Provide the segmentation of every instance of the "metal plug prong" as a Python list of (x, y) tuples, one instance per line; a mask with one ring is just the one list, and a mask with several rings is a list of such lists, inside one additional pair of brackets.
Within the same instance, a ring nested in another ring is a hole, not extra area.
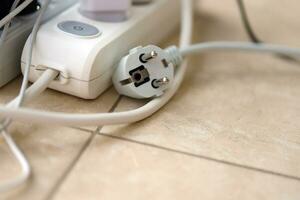
[(159, 55), (158, 54), (156, 51), (152, 51), (149, 53), (143, 54), (140, 59), (141, 59), (141, 61), (145, 63), (150, 60), (155, 58)]
[(165, 85), (169, 84), (170, 82), (169, 78), (165, 77), (157, 80), (154, 80), (152, 84), (153, 84), (153, 87), (158, 88)]

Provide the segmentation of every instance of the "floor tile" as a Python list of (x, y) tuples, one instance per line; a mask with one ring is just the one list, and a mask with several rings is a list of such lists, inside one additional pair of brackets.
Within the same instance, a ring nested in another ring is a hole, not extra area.
[[(65, 172), (73, 161), (83, 148), (91, 136), (91, 133), (72, 129), (71, 128), (51, 127), (44, 127), (33, 125), (16, 124), (11, 127), (10, 131), (13, 135), (14, 138), (27, 157), (32, 167), (33, 175), (27, 184), (13, 191), (0, 194), (0, 199), (6, 198), (9, 199), (43, 199), (55, 185), (57, 181)], [(11, 157), (7, 148), (3, 149), (5, 145), (1, 144), (0, 155), (1, 160), (0, 171), (1, 171), (0, 176), (1, 184), (16, 177), (20, 171), (19, 167), (15, 160)]]
[[(110, 127), (105, 127), (101, 133), (114, 135), (154, 144), (227, 161), (280, 173), (300, 179), (300, 161), (299, 157), (300, 151), (300, 108), (299, 104), (300, 94), (299, 82), (300, 72), (299, 67), (294, 63), (289, 63), (274, 56), (254, 54), (218, 52), (193, 57), (189, 65), (189, 70), (183, 85), (171, 102), (158, 113), (148, 119), (136, 124)], [(205, 1), (200, 4), (201, 8), (196, 18), (195, 29), (195, 41), (202, 40), (229, 40), (246, 38), (242, 30), (234, 1), (226, 0), (228, 7), (220, 7), (213, 9), (220, 1)], [(130, 110), (141, 106), (146, 102), (133, 100), (128, 98), (123, 98), (116, 111)]]
[[(92, 138), (92, 131), (95, 131), (97, 127), (84, 127), (79, 129), (73, 128), (53, 127), (49, 127), (32, 124), (13, 123), (9, 131), (26, 155), (32, 165), (33, 171), (33, 176), (27, 185), (15, 191), (1, 194), (0, 199), (43, 199), (54, 189), (59, 181), (70, 169)], [(56, 92), (52, 90), (48, 90), (41, 95), (36, 99), (26, 105), (28, 107), (45, 110), (76, 113), (103, 112), (107, 112), (111, 109), (118, 98), (117, 94), (112, 88), (97, 99), (93, 101), (89, 101), (83, 100)], [(0, 156), (1, 160), (0, 171), (0, 184), (16, 176), (20, 170), (16, 162), (9, 152), (2, 138), (0, 138)], [(6, 103), (12, 99), (17, 95), (20, 84), (20, 79), (17, 79), (6, 86), (0, 89), (0, 103)]]
[(230, 166), (163, 150), (129, 142), (98, 136), (92, 143), (64, 184), (53, 198), (54, 200), (67, 199), (79, 200), (80, 199), (101, 199), (106, 200), (129, 199), (133, 200), (138, 199), (152, 200), (161, 199), (165, 200), (172, 199), (249, 199), (288, 199), (295, 200), (300, 198), (300, 183), (296, 181), (265, 174), (250, 170)]
[[(287, 62), (275, 56), (250, 55), (241, 53), (218, 53), (195, 56), (191, 59), (190, 66), (185, 82), (171, 102), (158, 113), (144, 121), (131, 125), (104, 127), (100, 133), (111, 136), (96, 136), (90, 145), (92, 139), (91, 134), (97, 127), (84, 127), (82, 132), (78, 129), (45, 127), (16, 124), (10, 130), (14, 137), (28, 156), (33, 165), (34, 175), (30, 184), (21, 191), (7, 194), (10, 199), (41, 199), (46, 196), (58, 199), (209, 199), (300, 199), (300, 193), (300, 141), (299, 68), (297, 63)], [(281, 0), (268, 0), (264, 1), (245, 1), (252, 23), (259, 36), (267, 41), (299, 46), (300, 42), (296, 36), (300, 30), (297, 19), (298, 12), (292, 12), (300, 2), (293, 0), (283, 5)], [(216, 0), (196, 1), (198, 10), (195, 19), (194, 42), (218, 40), (248, 40), (240, 19), (235, 0), (225, 0), (222, 4)], [(85, 101), (49, 90), (27, 106), (47, 110), (84, 113), (91, 112), (107, 112), (119, 96), (111, 89), (95, 101)], [(1, 161), (0, 170), (6, 173), (0, 173), (0, 180), (8, 179), (19, 170), (10, 156), (2, 140), (0, 138), (0, 155)], [(17, 94), (20, 79), (0, 89), (0, 103), (7, 102)], [(146, 101), (137, 101), (124, 97), (115, 111), (130, 110), (143, 105)], [(167, 46), (177, 41), (177, 34), (173, 35), (161, 46)], [(123, 140), (110, 139), (110, 137), (123, 138)]]
[[(107, 112), (118, 99), (118, 95), (113, 88), (109, 88), (109, 89), (95, 100), (86, 100), (65, 94), (49, 89), (40, 95), (39, 97), (28, 103), (25, 106), (32, 108), (50, 111), (58, 112), (81, 113), (90, 113), (103, 112)], [(18, 93), (21, 83), (21, 79), (19, 78), (12, 82), (8, 85), (0, 89), (0, 103), (6, 103), (13, 99)], [(93, 131), (97, 129), (97, 126), (93, 126), (89, 127), (81, 127), (81, 128)]]
[(300, 45), (300, 41), (297, 36), (300, 31), (300, 27), (297, 20), (299, 14), (297, 9), (299, 5), (299, 0), (290, 0), (284, 3), (280, 0), (249, 1), (245, 0), (245, 6), (247, 10), (251, 24), (257, 35), (261, 40), (269, 42), (273, 42), (287, 45), (297, 47)]

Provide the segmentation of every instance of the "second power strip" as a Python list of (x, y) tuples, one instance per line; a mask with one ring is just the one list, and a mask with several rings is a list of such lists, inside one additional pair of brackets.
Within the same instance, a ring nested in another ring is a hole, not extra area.
[[(22, 53), (23, 48), (26, 40), (31, 31), (35, 21), (38, 15), (38, 12), (26, 15), (17, 17), (12, 21), (6, 40), (0, 50), (0, 87), (1, 87), (19, 75), (21, 71), (20, 64), (20, 60)], [(44, 22), (52, 18), (66, 9), (75, 4), (79, 0), (52, 0), (47, 11), (45, 12)], [(40, 4), (42, 5), (44, 4), (44, 0), (39, 0)], [(0, 36), (2, 32), (0, 29)]]

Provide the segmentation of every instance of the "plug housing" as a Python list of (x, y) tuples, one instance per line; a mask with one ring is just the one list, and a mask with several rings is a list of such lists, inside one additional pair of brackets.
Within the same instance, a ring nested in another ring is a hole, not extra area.
[(113, 82), (116, 89), (120, 94), (131, 97), (141, 99), (155, 97), (160, 96), (171, 86), (174, 79), (174, 70), (175, 66), (170, 60), (169, 54), (165, 51), (158, 47), (153, 45), (151, 45), (144, 47), (138, 47), (130, 50), (129, 54), (122, 59), (113, 76)]

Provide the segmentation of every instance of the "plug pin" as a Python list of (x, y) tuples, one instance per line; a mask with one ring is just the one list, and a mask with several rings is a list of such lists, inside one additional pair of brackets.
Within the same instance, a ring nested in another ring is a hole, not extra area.
[(164, 86), (170, 83), (170, 82), (169, 78), (165, 77), (157, 80), (155, 80), (153, 81), (152, 84), (154, 88), (158, 88), (162, 86)]
[(140, 58), (140, 61), (144, 63), (145, 63), (150, 60), (156, 58), (158, 55), (159, 54), (155, 51), (151, 51), (150, 53), (142, 54)]

